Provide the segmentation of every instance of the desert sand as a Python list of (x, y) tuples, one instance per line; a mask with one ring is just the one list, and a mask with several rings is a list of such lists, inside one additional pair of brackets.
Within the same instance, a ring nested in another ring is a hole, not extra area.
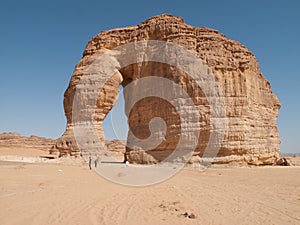
[[(282, 167), (276, 166), (244, 168), (232, 167), (215, 167), (202, 171), (186, 168), (165, 182), (145, 187), (132, 187), (116, 184), (103, 178), (94, 171), (89, 169), (86, 163), (79, 159), (76, 160), (69, 158), (51, 160), (41, 159), (29, 156), (29, 151), (19, 148), (11, 151), (11, 155), (7, 157), (7, 151), (0, 151), (0, 225), (25, 224), (86, 224), (108, 225), (123, 224), (152, 224), (267, 224), (300, 224), (300, 166), (294, 166)], [(33, 149), (31, 151), (32, 156), (41, 153)], [(27, 151), (26, 156), (20, 157), (23, 151)], [(188, 218), (193, 214), (196, 218)], [(124, 165), (120, 166), (125, 169)]]

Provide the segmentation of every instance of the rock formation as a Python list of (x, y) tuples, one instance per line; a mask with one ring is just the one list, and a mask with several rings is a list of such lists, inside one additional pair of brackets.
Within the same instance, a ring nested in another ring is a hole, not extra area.
[[(157, 40), (175, 43), (197, 54), (207, 65), (215, 76), (221, 86), (225, 101), (227, 128), (222, 144), (214, 163), (242, 162), (255, 165), (272, 164), (279, 158), (280, 142), (276, 121), (280, 104), (277, 98), (270, 89), (270, 84), (262, 74), (255, 56), (248, 49), (238, 42), (227, 38), (222, 34), (215, 30), (203, 27), (195, 27), (186, 24), (182, 18), (169, 15), (161, 15), (150, 18), (136, 26), (115, 29), (101, 32), (92, 39), (87, 45), (82, 58), (76, 66), (69, 85), (64, 96), (64, 107), (67, 120), (66, 131), (51, 149), (51, 153), (59, 152), (60, 156), (67, 155), (80, 156), (80, 151), (74, 138), (74, 125), (72, 121), (72, 108), (75, 91), (84, 73), (97, 55), (104, 51), (110, 50), (128, 43), (145, 40)], [(102, 122), (116, 102), (121, 84), (124, 88), (133, 81), (143, 77), (156, 76), (167, 78), (180, 85), (191, 97), (199, 112), (199, 120), (193, 124), (180, 124), (179, 116), (171, 104), (158, 98), (146, 98), (136, 104), (127, 115), (129, 125), (133, 134), (142, 139), (149, 137), (149, 121), (154, 117), (161, 117), (167, 125), (167, 130), (164, 140), (155, 148), (148, 151), (138, 150), (127, 146), (125, 155), (127, 160), (134, 163), (155, 163), (164, 159), (175, 147), (179, 140), (181, 125), (186, 129), (193, 129), (195, 124), (200, 124), (201, 133), (192, 162), (200, 161), (209, 138), (214, 128), (211, 122), (210, 106), (204, 93), (187, 74), (175, 67), (154, 62), (145, 62), (140, 65), (135, 64), (127, 66), (121, 69), (107, 81), (105, 86), (100, 90), (95, 110), (96, 114), (95, 118), (100, 139), (104, 142), (105, 138), (102, 127)], [(129, 100), (125, 98), (125, 108)], [(184, 98), (181, 106), (185, 106)], [(131, 140), (131, 132), (127, 141)]]
[(108, 155), (111, 155), (115, 160), (120, 162), (124, 162), (124, 158), (126, 149), (126, 141), (124, 140), (112, 140), (110, 141), (105, 141), (105, 143), (108, 153)]
[(32, 135), (29, 137), (25, 137), (20, 135), (20, 134), (12, 132), (8, 132), (10, 133), (4, 133), (0, 134), (0, 148), (27, 148), (31, 148), (41, 150), (46, 152), (55, 144), (55, 140), (49, 138), (45, 138)]

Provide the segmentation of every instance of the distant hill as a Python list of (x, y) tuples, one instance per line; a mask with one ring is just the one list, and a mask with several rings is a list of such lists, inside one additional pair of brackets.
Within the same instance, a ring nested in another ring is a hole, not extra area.
[(31, 135), (30, 137), (26, 137), (14, 132), (7, 132), (9, 133), (4, 133), (0, 134), (0, 148), (10, 148), (14, 147), (23, 148), (37, 148), (41, 150), (46, 150), (48, 151), (55, 142), (55, 140), (53, 139), (35, 136), (36, 135)]

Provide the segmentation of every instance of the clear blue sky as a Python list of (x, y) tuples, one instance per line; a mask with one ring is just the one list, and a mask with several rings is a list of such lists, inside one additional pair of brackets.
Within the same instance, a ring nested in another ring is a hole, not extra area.
[[(170, 13), (174, 15), (183, 17), (187, 23), (196, 26), (205, 26), (219, 30), (229, 38), (237, 40), (246, 46), (256, 55), (263, 73), (271, 83), (272, 91), (278, 96), (282, 106), (279, 114), (278, 125), (282, 142), (281, 146), (282, 152), (300, 152), (300, 120), (299, 116), (300, 108), (300, 96), (299, 92), (300, 76), (300, 1), (294, 0), (279, 1), (259, 0), (209, 1), (194, 0), (186, 1), (179, 0), (123, 1), (98, 1), (94, 0), (74, 1), (16, 1), (1, 1), (0, 6), (0, 66), (1, 81), (0, 86), (0, 132), (14, 131), (26, 135), (36, 135), (57, 138), (64, 132), (66, 122), (63, 109), (63, 95), (72, 74), (74, 67), (81, 57), (86, 44), (91, 38), (103, 30), (137, 24), (152, 16), (164, 13)], [(107, 131), (108, 138), (112, 138), (111, 132)], [(123, 117), (116, 112), (113, 117)]]

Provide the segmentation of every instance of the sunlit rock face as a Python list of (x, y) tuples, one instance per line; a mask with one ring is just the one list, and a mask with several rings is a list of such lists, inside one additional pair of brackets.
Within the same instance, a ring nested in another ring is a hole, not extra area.
[[(255, 56), (244, 46), (238, 42), (227, 38), (222, 34), (215, 30), (203, 27), (196, 27), (186, 24), (182, 18), (169, 15), (161, 15), (150, 18), (138, 25), (101, 32), (88, 42), (82, 58), (76, 66), (69, 85), (64, 95), (64, 106), (67, 123), (66, 131), (53, 147), (50, 153), (58, 153), (62, 156), (67, 155), (80, 156), (81, 152), (74, 137), (74, 125), (72, 119), (72, 113), (73, 101), (76, 89), (84, 73), (95, 58), (104, 52), (128, 43), (146, 40), (157, 40), (175, 43), (193, 52), (202, 59), (215, 76), (221, 88), (225, 103), (226, 117), (226, 132), (217, 156), (214, 162), (219, 163), (239, 162), (256, 165), (267, 164), (272, 164), (279, 158), (280, 142), (276, 121), (280, 104), (277, 98), (270, 89), (270, 84), (262, 74)], [(205, 94), (197, 84), (197, 80), (191, 78), (183, 71), (173, 66), (155, 62), (145, 62), (141, 64), (133, 64), (120, 69), (108, 80), (99, 92), (99, 96), (96, 103), (94, 118), (100, 140), (105, 141), (102, 122), (115, 104), (119, 94), (121, 84), (124, 87), (141, 78), (154, 76), (166, 78), (181, 86), (193, 101), (200, 116), (192, 123), (186, 123), (180, 120), (180, 115), (189, 113), (193, 110), (185, 99), (173, 99), (182, 106), (178, 112), (171, 103), (159, 98), (146, 98), (138, 102), (127, 112), (128, 122), (131, 131), (128, 136), (125, 159), (133, 163), (151, 164), (162, 161), (175, 149), (179, 142), (182, 129), (193, 130), (200, 126), (200, 135), (196, 138), (198, 143), (190, 162), (198, 162), (207, 146), (208, 140), (214, 129), (211, 119), (211, 107)], [(146, 151), (137, 143), (132, 143), (133, 135), (141, 140), (150, 136), (149, 122), (155, 117), (163, 118), (166, 126), (166, 130), (160, 143), (152, 149)], [(125, 94), (125, 108), (133, 94), (138, 94), (138, 88), (130, 93)], [(149, 84), (149, 88), (154, 87), (155, 83)], [(186, 151), (183, 146), (179, 151)], [(125, 151), (123, 146), (119, 152)], [(113, 149), (108, 148), (108, 152)]]

